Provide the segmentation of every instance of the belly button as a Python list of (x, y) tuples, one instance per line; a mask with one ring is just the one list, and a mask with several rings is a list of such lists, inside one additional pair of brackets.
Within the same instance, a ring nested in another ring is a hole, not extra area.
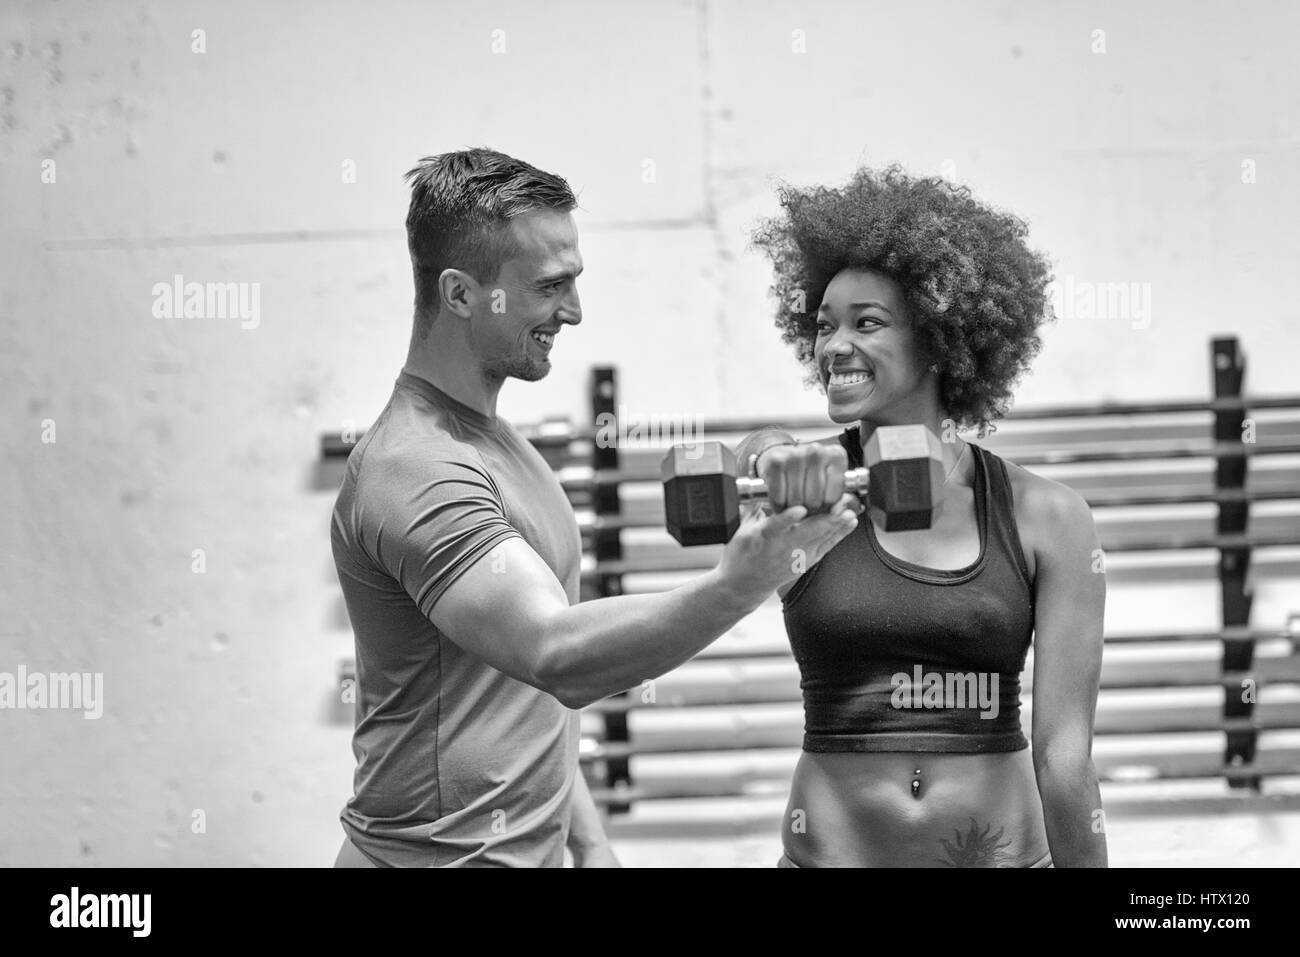
[(918, 777), (921, 773), (921, 769), (916, 769), (914, 773), (918, 776), (912, 780), (911, 785), (912, 796), (917, 799), (919, 799), (919, 794), (921, 783)]

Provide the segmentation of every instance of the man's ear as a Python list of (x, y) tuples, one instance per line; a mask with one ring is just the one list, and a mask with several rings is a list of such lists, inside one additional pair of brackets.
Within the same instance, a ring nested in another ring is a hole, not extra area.
[(442, 306), (458, 317), (464, 319), (471, 318), (474, 302), (480, 292), (478, 283), (471, 275), (458, 269), (448, 268), (441, 273), (438, 280), (439, 295)]

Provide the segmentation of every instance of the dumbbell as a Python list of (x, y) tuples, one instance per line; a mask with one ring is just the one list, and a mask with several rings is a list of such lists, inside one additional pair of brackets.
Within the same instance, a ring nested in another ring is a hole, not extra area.
[[(672, 447), (661, 463), (667, 531), (682, 545), (721, 544), (729, 541), (739, 527), (741, 503), (767, 503), (768, 490), (764, 480), (738, 476), (734, 453), (719, 441)], [(941, 446), (935, 434), (923, 425), (877, 427), (864, 450), (867, 467), (851, 469), (845, 472), (845, 491), (865, 495), (871, 520), (887, 532), (930, 528), (944, 477)]]

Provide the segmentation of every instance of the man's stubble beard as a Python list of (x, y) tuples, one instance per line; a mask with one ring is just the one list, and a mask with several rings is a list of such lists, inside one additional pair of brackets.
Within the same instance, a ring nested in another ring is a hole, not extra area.
[(527, 355), (511, 355), (513, 356), (497, 357), (484, 365), (483, 372), (486, 377), (495, 382), (502, 383), (508, 378), (516, 378), (526, 381), (537, 381), (549, 374), (550, 364)]

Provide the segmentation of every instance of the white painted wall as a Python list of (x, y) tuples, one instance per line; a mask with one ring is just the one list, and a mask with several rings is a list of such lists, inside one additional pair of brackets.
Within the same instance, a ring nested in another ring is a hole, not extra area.
[[(98, 722), (62, 711), (0, 713), (0, 865), (315, 865), (332, 861), (353, 764), (331, 687), (336, 661), (352, 651), (340, 621), (326, 528), (332, 495), (311, 488), (319, 433), (353, 422), (363, 427), (384, 403), (405, 351), (412, 294), (404, 244), (405, 170), (424, 154), (485, 143), (566, 175), (581, 193), (586, 321), (560, 338), (549, 379), (504, 390), (502, 413), (524, 422), (544, 412), (583, 417), (588, 366), (617, 362), (627, 404), (640, 412), (803, 415), (822, 408), (771, 327), (767, 265), (746, 249), (749, 224), (774, 209), (772, 181), (838, 182), (861, 161), (949, 173), (1032, 222), (1034, 240), (1075, 280), (1151, 283), (1153, 312), (1146, 329), (1125, 320), (1064, 319), (1052, 327), (1023, 403), (1206, 395), (1208, 335), (1236, 331), (1250, 354), (1249, 386), (1260, 393), (1294, 390), (1300, 308), (1286, 290), (1299, 254), (1300, 174), (1294, 4), (1116, 3), (594, 2), (469, 4), (185, 2), (11, 2), (0, 8), (0, 362), (5, 449), (0, 670), (103, 671), (107, 703)], [(260, 283), (261, 323), (153, 318), (153, 283), (185, 279)], [(205, 30), (206, 53), (192, 52), (192, 30)], [(55, 420), (57, 442), (41, 443), (44, 420)], [(56, 182), (42, 183), (44, 160), (54, 160)], [(194, 550), (204, 550), (206, 573), (192, 572)], [(1255, 162), (1255, 183), (1242, 183), (1244, 161)], [(190, 829), (201, 808), (207, 833)]]

